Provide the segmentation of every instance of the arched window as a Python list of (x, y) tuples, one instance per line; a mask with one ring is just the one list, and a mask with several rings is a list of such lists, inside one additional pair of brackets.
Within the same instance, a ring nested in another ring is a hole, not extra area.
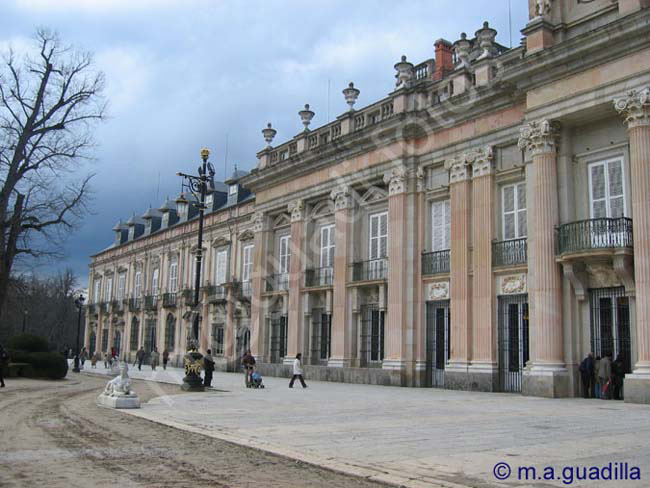
[(174, 315), (170, 313), (167, 317), (165, 331), (165, 348), (169, 351), (174, 350), (175, 338), (175, 320)]
[(139, 342), (139, 321), (137, 317), (133, 317), (131, 325), (130, 346), (130, 350), (135, 352), (138, 348)]

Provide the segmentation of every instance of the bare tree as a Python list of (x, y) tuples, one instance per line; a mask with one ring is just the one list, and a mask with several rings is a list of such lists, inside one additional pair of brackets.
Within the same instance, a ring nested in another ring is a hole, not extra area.
[(92, 55), (63, 45), (56, 34), (46, 29), (40, 29), (36, 32), (33, 52), (18, 56), (12, 49), (4, 53), (0, 69), (0, 202), (0, 317), (6, 300), (9, 277), (16, 260), (23, 256), (38, 258), (59, 251), (61, 242), (87, 209), (90, 174), (79, 179), (75, 172), (82, 161), (90, 157), (93, 148), (92, 131), (96, 122), (105, 118), (106, 102), (103, 96), (104, 74), (94, 69)]

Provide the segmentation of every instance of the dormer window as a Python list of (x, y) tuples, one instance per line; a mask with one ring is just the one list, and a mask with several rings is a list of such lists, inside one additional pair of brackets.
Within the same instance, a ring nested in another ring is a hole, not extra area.
[(133, 225), (129, 227), (128, 236), (129, 240), (133, 240), (134, 238), (135, 230), (135, 226)]
[(205, 199), (205, 203), (207, 207), (211, 207), (213, 203), (213, 196), (212, 194), (208, 194)]
[(169, 212), (164, 212), (162, 216), (162, 227), (168, 227), (169, 221)]
[(151, 219), (147, 219), (145, 225), (145, 233), (149, 234), (151, 233), (152, 225), (152, 221)]
[(231, 184), (229, 188), (229, 195), (236, 195), (238, 191), (238, 185), (236, 184)]

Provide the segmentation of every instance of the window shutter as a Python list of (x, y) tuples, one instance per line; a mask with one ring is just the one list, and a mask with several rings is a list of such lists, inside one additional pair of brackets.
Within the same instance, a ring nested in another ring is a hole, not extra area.
[(170, 263), (169, 284), (169, 292), (174, 293), (177, 291), (177, 276), (178, 264), (175, 260)]
[(379, 248), (380, 254), (379, 258), (383, 258), (387, 256), (387, 235), (388, 231), (387, 220), (387, 213), (380, 214), (380, 250)]
[(610, 212), (609, 216), (613, 218), (623, 217), (625, 212), (624, 205), (624, 197), (623, 178), (622, 161), (620, 160), (609, 161), (608, 168), (609, 191), (610, 201), (609, 207)]
[(434, 202), (432, 205), (432, 241), (431, 243), (433, 251), (437, 251), (449, 249), (450, 245), (450, 229), (451, 225), (450, 206), (449, 200), (438, 202)]
[(450, 200), (446, 200), (443, 207), (444, 209), (444, 229), (443, 249), (445, 250), (450, 249), (451, 233), (451, 213)]
[(253, 246), (250, 245), (243, 248), (242, 269), (242, 281), (247, 282), (245, 281), (250, 281), (251, 277), (252, 267), (252, 254)]
[(285, 274), (289, 272), (290, 266), (290, 236), (283, 236), (280, 240), (280, 267), (279, 271), (281, 274)]
[(227, 276), (227, 250), (217, 252), (217, 256), (215, 270), (215, 284), (220, 285), (226, 282)]
[(141, 272), (139, 271), (135, 273), (135, 277), (134, 292), (135, 298), (139, 297), (141, 293)]
[(602, 218), (607, 217), (607, 212), (605, 171), (605, 167), (603, 163), (598, 163), (590, 165), (591, 201), (592, 218)]
[(158, 282), (159, 270), (157, 267), (153, 272), (151, 288), (151, 292), (152, 294), (156, 294), (158, 289)]
[(517, 229), (516, 238), (522, 238), (527, 236), (527, 210), (526, 191), (526, 187), (525, 183), (521, 183), (516, 186), (517, 192)]

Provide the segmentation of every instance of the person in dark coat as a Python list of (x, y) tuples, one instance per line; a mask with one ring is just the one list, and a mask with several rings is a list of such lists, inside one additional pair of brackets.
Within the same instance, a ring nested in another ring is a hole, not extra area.
[(163, 354), (162, 352), (163, 369), (166, 370), (167, 364), (169, 360), (169, 353), (168, 349), (164, 349)]
[(138, 370), (141, 370), (142, 365), (144, 361), (145, 356), (145, 352), (143, 347), (141, 346), (139, 350), (138, 350), (136, 354), (136, 358), (138, 365)]
[(211, 387), (211, 383), (213, 375), (215, 368), (215, 362), (211, 355), (211, 351), (209, 348), (203, 358), (204, 364), (204, 372), (205, 370), (204, 379), (204, 387)]
[(8, 365), (9, 360), (9, 356), (7, 352), (3, 347), (4, 346), (0, 345), (0, 387), (3, 388), (5, 387), (4, 376), (4, 370)]
[(616, 360), (612, 363), (612, 371), (613, 393), (613, 400), (622, 400), (621, 390), (622, 390), (625, 373), (625, 362), (622, 354), (618, 353)]
[(245, 386), (250, 388), (251, 384), (251, 376), (254, 370), (255, 366), (255, 359), (250, 350), (247, 350), (245, 354), (242, 359), (242, 366), (244, 370), (245, 378)]
[(583, 398), (591, 398), (593, 395), (594, 362), (593, 353), (589, 353), (587, 357), (582, 361), (579, 367), (583, 388)]

